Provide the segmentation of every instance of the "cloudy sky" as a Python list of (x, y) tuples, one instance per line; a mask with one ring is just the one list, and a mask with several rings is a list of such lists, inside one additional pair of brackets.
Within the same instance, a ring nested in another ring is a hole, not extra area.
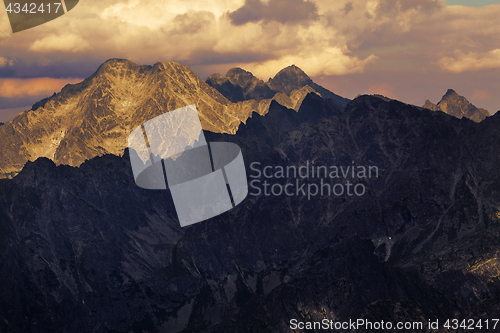
[(56, 20), (22, 32), (12, 33), (4, 7), (0, 6), (0, 121), (10, 120), (22, 109), (29, 109), (33, 103), (58, 91), (67, 83), (76, 83), (91, 75), (101, 63), (110, 58), (125, 58), (140, 64), (153, 64), (158, 61), (174, 60), (189, 66), (203, 79), (215, 72), (224, 74), (232, 67), (240, 66), (266, 81), (282, 68), (295, 63), (318, 83), (348, 99), (364, 93), (378, 93), (420, 106), (427, 98), (436, 104), (448, 88), (452, 88), (478, 106), (495, 113), (500, 107), (500, 0), (220, 0), (82, 0), (74, 9)]

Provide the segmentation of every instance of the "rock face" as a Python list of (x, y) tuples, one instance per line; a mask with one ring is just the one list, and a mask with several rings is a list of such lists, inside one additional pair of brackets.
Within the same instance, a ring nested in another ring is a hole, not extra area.
[(226, 141), (233, 142), (239, 145), (242, 149), (243, 154), (246, 161), (259, 160), (271, 152), (280, 142), (283, 135), (289, 131), (293, 130), (301, 124), (307, 122), (316, 123), (322, 119), (342, 114), (342, 109), (335, 103), (330, 100), (324, 100), (312, 91), (305, 96), (297, 111), (285, 107), (274, 99), (271, 102), (268, 113), (264, 115), (254, 112), (250, 118), (238, 128), (237, 135), (222, 134), (207, 132), (206, 137), (208, 141)]
[(342, 97), (313, 82), (305, 72), (295, 65), (292, 65), (283, 69), (275, 75), (275, 77), (269, 80), (268, 84), (272, 89), (288, 94), (294, 90), (308, 85), (321, 95), (325, 99), (330, 99), (345, 107), (350, 100)]
[(242, 70), (230, 70), (231, 79), (238, 83), (245, 100), (234, 104), (216, 90), (204, 82), (186, 66), (173, 62), (159, 62), (153, 66), (140, 66), (126, 60), (113, 59), (106, 62), (89, 78), (78, 84), (65, 86), (60, 92), (33, 105), (32, 110), (21, 112), (15, 119), (0, 126), (0, 178), (11, 178), (18, 173), (27, 161), (33, 161), (40, 157), (46, 157), (58, 164), (78, 166), (86, 160), (106, 154), (123, 155), (129, 133), (143, 122), (163, 113), (188, 105), (193, 104), (197, 106), (203, 129), (219, 133), (235, 133), (240, 123), (245, 121), (254, 111), (262, 115), (267, 113), (272, 99), (284, 106), (298, 111), (306, 95), (314, 90), (307, 86), (286, 93), (276, 93), (249, 73)]
[[(127, 156), (102, 156), (83, 163), (80, 168), (58, 165), (44, 158), (28, 163), (16, 178), (0, 180), (0, 296), (13, 301), (0, 303), (0, 331), (77, 332), (290, 332), (290, 319), (305, 321), (364, 319), (375, 321), (423, 321), (450, 318), (496, 318), (500, 316), (498, 244), (500, 233), (500, 176), (497, 171), (500, 160), (500, 113), (477, 123), (375, 96), (361, 96), (350, 102), (344, 112), (329, 116), (329, 104), (313, 93), (306, 96), (298, 113), (271, 101), (268, 115), (254, 114), (235, 134), (207, 133), (206, 137), (237, 141), (243, 149), (249, 181), (268, 178), (256, 176), (254, 161), (267, 166), (378, 166), (379, 176), (358, 181), (366, 186), (365, 195), (251, 195), (234, 209), (210, 220), (180, 230), (168, 191), (146, 191), (135, 187)], [(275, 177), (269, 181), (284, 186), (297, 179)], [(355, 180), (347, 177), (324, 179), (332, 184)], [(306, 185), (319, 182), (319, 178), (298, 179)]]
[(476, 107), (472, 104), (464, 97), (459, 95), (452, 89), (448, 89), (448, 90), (437, 105), (432, 103), (427, 99), (422, 107), (435, 111), (442, 111), (455, 117), (460, 118), (465, 117), (477, 122), (481, 121), (490, 115), (488, 111), (484, 109)]
[(153, 66), (140, 66), (126, 60), (113, 59), (106, 62), (89, 78), (78, 84), (65, 86), (61, 92), (34, 105), (33, 110), (21, 112), (14, 120), (0, 127), (0, 173), (5, 175), (18, 172), (28, 160), (32, 161), (39, 157), (47, 157), (58, 164), (79, 165), (87, 159), (108, 153), (115, 154), (123, 153), (127, 143), (127, 136), (134, 128), (146, 120), (170, 110), (192, 103), (198, 106), (202, 123), (205, 128), (213, 131), (228, 132), (234, 131), (245, 116), (240, 117), (227, 108), (228, 100), (197, 77), (188, 67), (172, 62), (157, 63)]
[(232, 68), (227, 73), (225, 77), (223, 77), (219, 74), (213, 74), (207, 78), (206, 82), (220, 92), (230, 100), (236, 102), (251, 99), (268, 99), (273, 97), (278, 92), (273, 90), (261, 80), (257, 78), (251, 73), (240, 68)]
[(240, 68), (234, 68), (229, 70), (225, 76), (218, 74), (213, 74), (207, 78), (206, 82), (224, 95), (225, 97), (234, 102), (250, 99), (270, 99), (278, 93), (289, 95), (295, 90), (301, 89), (305, 87), (309, 87), (314, 91), (318, 93), (325, 99), (331, 99), (341, 107), (345, 107), (350, 100), (337, 95), (312, 81), (301, 69), (294, 65), (292, 65), (283, 69), (266, 83), (256, 77), (251, 73)]
[[(9, 299), (10, 307), (4, 301), (1, 310), (2, 323), (0, 330), (4, 332), (18, 332), (26, 330), (28, 326), (38, 331), (81, 332), (93, 331), (88, 327), (107, 326), (98, 318), (104, 316), (111, 322), (108, 326), (118, 328), (125, 326), (123, 320), (133, 314), (123, 308), (127, 302), (115, 302), (118, 291), (124, 283), (130, 286), (129, 292), (133, 294), (138, 282), (151, 277), (156, 274), (172, 260), (173, 247), (184, 233), (173, 215), (172, 199), (167, 191), (143, 191), (130, 181), (131, 170), (121, 157), (108, 155), (85, 162), (80, 168), (57, 166), (48, 158), (40, 158), (33, 162), (28, 162), (22, 172), (13, 180), (2, 180), (0, 194), (3, 204), (12, 205), (12, 210), (0, 212), (0, 247), (1, 251), (0, 292), (2, 299)], [(104, 315), (103, 311), (112, 311), (114, 315)], [(91, 314), (87, 312), (91, 307), (95, 313)]]

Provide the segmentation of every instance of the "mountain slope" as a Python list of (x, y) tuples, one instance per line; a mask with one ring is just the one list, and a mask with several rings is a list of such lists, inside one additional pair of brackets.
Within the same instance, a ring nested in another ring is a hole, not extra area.
[(466, 117), (474, 121), (479, 122), (483, 120), (490, 115), (488, 111), (481, 108), (477, 108), (472, 104), (464, 97), (459, 95), (452, 89), (448, 89), (446, 93), (438, 103), (437, 105), (432, 103), (427, 99), (422, 107), (435, 111), (442, 111), (458, 118)]
[(294, 65), (292, 65), (283, 69), (266, 83), (256, 77), (251, 73), (240, 68), (231, 68), (224, 77), (217, 73), (209, 76), (206, 80), (208, 84), (216, 89), (227, 98), (234, 102), (250, 99), (260, 99), (271, 98), (278, 93), (289, 95), (295, 90), (301, 89), (305, 87), (309, 87), (319, 94), (325, 99), (331, 99), (341, 107), (345, 107), (350, 100), (337, 95), (312, 81), (301, 69)]
[[(281, 140), (282, 136), (299, 126), (301, 124), (307, 122), (316, 123), (322, 119), (340, 115), (343, 110), (337, 104), (330, 100), (324, 100), (314, 92), (310, 92), (303, 98), (296, 112), (291, 108), (283, 107), (288, 104), (281, 100), (272, 100), (269, 106), (269, 112), (264, 115), (255, 112), (249, 117), (245, 123), (240, 125), (235, 135), (206, 132), (205, 134), (207, 141), (227, 141), (236, 143), (241, 147), (245, 161), (249, 161), (261, 159), (269, 154)], [(274, 98), (284, 94), (278, 93)]]
[[(141, 66), (127, 60), (113, 59), (107, 61), (89, 78), (78, 84), (65, 86), (61, 92), (36, 103), (30, 111), (23, 111), (10, 121), (0, 127), (0, 178), (10, 178), (19, 172), (27, 161), (33, 161), (39, 157), (47, 157), (56, 163), (77, 166), (88, 159), (106, 154), (122, 154), (127, 144), (127, 138), (130, 132), (145, 121), (172, 110), (192, 104), (196, 104), (203, 129), (213, 132), (224, 133), (234, 133), (240, 124), (245, 121), (253, 112), (263, 115), (267, 113), (272, 100), (297, 111), (305, 97), (313, 89), (306, 87), (283, 94), (258, 95), (258, 99), (251, 99), (237, 103), (233, 103), (203, 81), (187, 67), (174, 62), (159, 62), (152, 66)], [(251, 91), (256, 92), (257, 84), (252, 86)], [(273, 98), (261, 99), (269, 96)]]
[(274, 76), (274, 78), (269, 79), (268, 84), (271, 88), (277, 91), (283, 92), (287, 94), (294, 90), (308, 85), (321, 95), (325, 99), (330, 99), (345, 107), (350, 100), (342, 97), (313, 82), (305, 72), (295, 65), (291, 65), (283, 69)]
[[(266, 99), (271, 98), (275, 95), (277, 91), (273, 91), (270, 87), (261, 80), (257, 78), (251, 73), (240, 68), (231, 68), (224, 77), (218, 74), (212, 74), (206, 79), (206, 83), (215, 88), (230, 100), (236, 102), (251, 99)], [(292, 92), (290, 91), (288, 95)]]
[(202, 126), (213, 131), (232, 132), (245, 117), (234, 114), (227, 107), (229, 101), (198, 78), (188, 67), (172, 62), (157, 63), (153, 66), (140, 66), (126, 60), (113, 59), (106, 62), (89, 78), (78, 84), (65, 86), (60, 93), (34, 105), (33, 110), (23, 111), (13, 120), (0, 127), (0, 136), (2, 140), (0, 154), (0, 173), (6, 174), (20, 170), (27, 160), (34, 160), (39, 157), (47, 157), (59, 164), (79, 165), (87, 159), (107, 153), (121, 154), (126, 146), (127, 137), (131, 130), (146, 120), (168, 111), (190, 104), (196, 104), (199, 110)]

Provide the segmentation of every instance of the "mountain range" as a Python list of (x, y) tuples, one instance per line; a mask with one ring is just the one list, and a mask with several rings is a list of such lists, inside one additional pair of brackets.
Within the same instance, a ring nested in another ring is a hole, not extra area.
[[(127, 134), (145, 120), (188, 104), (195, 104), (198, 109), (203, 129), (213, 132), (234, 134), (240, 125), (255, 113), (263, 116), (267, 113), (273, 100), (285, 107), (298, 111), (307, 95), (313, 92), (323, 98), (335, 112), (342, 112), (350, 100), (342, 97), (313, 82), (301, 69), (293, 65), (283, 69), (266, 83), (241, 68), (230, 69), (226, 75), (212, 74), (204, 82), (186, 66), (173, 62), (159, 62), (152, 66), (141, 66), (124, 59), (111, 59), (102, 64), (94, 74), (80, 83), (66, 86), (59, 92), (34, 104), (31, 110), (22, 111), (11, 121), (0, 127), (0, 178), (11, 178), (19, 172), (27, 161), (33, 161), (40, 157), (47, 157), (56, 163), (77, 166), (88, 159), (105, 154), (121, 155), (127, 145)], [(450, 89), (436, 106), (427, 100), (423, 107), (437, 111), (443, 111), (459, 118), (466, 117), (479, 122), (490, 114), (486, 110), (476, 107)]]
[(231, 68), (224, 77), (217, 73), (209, 76), (206, 80), (207, 84), (215, 88), (231, 101), (236, 102), (251, 99), (260, 99), (271, 98), (280, 92), (289, 95), (295, 90), (308, 86), (318, 93), (325, 99), (330, 99), (344, 107), (350, 100), (340, 96), (313, 82), (301, 69), (294, 65), (292, 65), (283, 69), (265, 83), (265, 82), (257, 78), (251, 73), (240, 68)]
[[(153, 66), (141, 66), (127, 60), (113, 59), (103, 63), (94, 74), (82, 82), (74, 85), (66, 85), (60, 92), (33, 105), (31, 110), (21, 112), (11, 121), (0, 127), (0, 178), (11, 178), (20, 171), (27, 161), (33, 161), (39, 157), (48, 157), (56, 163), (76, 166), (93, 157), (105, 154), (122, 154), (126, 146), (128, 133), (146, 120), (169, 111), (192, 103), (197, 106), (203, 129), (220, 133), (235, 133), (237, 127), (255, 112), (263, 116), (268, 112), (271, 101), (275, 100), (281, 105), (295, 110), (299, 109), (306, 95), (315, 91), (313, 87), (303, 84), (310, 83), (324, 94), (326, 89), (313, 84), (311, 80), (305, 80), (303, 72), (299, 72), (293, 67), (282, 70), (273, 82), (281, 82), (282, 89), (259, 99), (246, 100), (233, 103), (215, 89), (204, 82), (186, 66), (173, 62), (158, 63)], [(241, 78), (239, 82), (247, 86), (252, 85), (256, 78), (252, 76)], [(332, 102), (332, 107), (341, 111), (345, 107)]]
[[(235, 142), (241, 147), (249, 180), (253, 180), (252, 163), (268, 166), (377, 166), (379, 176), (359, 181), (367, 189), (364, 195), (269, 196), (251, 195), (234, 209), (202, 223), (180, 229), (170, 191), (143, 190), (135, 185), (127, 149), (116, 148), (114, 155), (90, 150), (86, 158), (78, 160), (74, 154), (72, 167), (63, 163), (63, 143), (58, 143), (55, 154), (24, 163), (20, 172), (12, 179), (0, 179), (0, 296), (11, 301), (0, 303), (0, 332), (290, 332), (290, 319), (305, 321), (364, 319), (375, 321), (418, 321), (439, 320), (443, 324), (447, 318), (490, 319), (500, 317), (499, 245), (500, 227), (500, 155), (500, 113), (476, 122), (379, 96), (361, 95), (344, 106), (309, 85), (300, 86), (301, 79), (279, 82), (274, 79), (300, 73), (295, 67), (262, 85), (240, 69), (233, 70), (247, 78), (230, 81), (247, 99), (231, 103), (233, 89), (220, 92), (193, 76), (188, 68), (171, 62), (142, 67), (121, 59), (106, 62), (86, 83), (71, 86), (5, 124), (13, 137), (19, 137), (27, 152), (36, 140), (66, 124), (75, 131), (85, 120), (77, 118), (80, 111), (94, 128), (92, 135), (85, 136), (86, 130), (67, 142), (83, 141), (82, 148), (97, 139), (114, 142), (109, 135), (101, 135), (99, 124), (109, 119), (108, 129), (116, 129), (115, 142), (129, 129), (164, 110), (196, 101), (207, 140)], [(142, 83), (146, 82), (128, 114), (123, 99)], [(67, 109), (68, 119), (54, 117), (53, 125), (45, 114), (55, 115)], [(296, 179), (275, 178), (283, 187)], [(271, 97), (261, 92), (281, 89)], [(425, 327), (407, 332), (432, 332)], [(326, 179), (333, 185), (346, 180)], [(119, 118), (126, 124), (111, 124)], [(442, 325), (437, 332), (448, 332)]]

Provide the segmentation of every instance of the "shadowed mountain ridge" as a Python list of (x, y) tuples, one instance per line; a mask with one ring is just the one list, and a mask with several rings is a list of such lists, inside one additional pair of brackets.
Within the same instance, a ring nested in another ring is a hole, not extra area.
[[(379, 167), (380, 177), (361, 180), (367, 190), (364, 196), (250, 195), (234, 209), (212, 219), (181, 229), (168, 191), (147, 191), (135, 186), (127, 153), (122, 157), (108, 155), (91, 159), (78, 168), (55, 164), (44, 157), (28, 163), (17, 177), (0, 181), (0, 294), (11, 301), (0, 304), (0, 331), (18, 332), (36, 328), (39, 332), (167, 331), (172, 332), (290, 332), (289, 319), (309, 321), (327, 319), (343, 321), (355, 318), (392, 321), (462, 318), (495, 318), (499, 316), (498, 260), (500, 227), (500, 175), (496, 171), (500, 161), (499, 113), (478, 123), (376, 96), (363, 95), (350, 102), (344, 112), (326, 118), (320, 112), (315, 120), (297, 123), (296, 112), (272, 101), (269, 117), (255, 114), (234, 134), (207, 134), (241, 143), (246, 165), (259, 161), (261, 166), (299, 166), (314, 162), (316, 166), (372, 165)], [(294, 179), (256, 177), (254, 170), (247, 168), (248, 180), (261, 179), (284, 185), (292, 183)], [(312, 93), (305, 98), (308, 105), (319, 105), (317, 94)], [(281, 132), (279, 119), (286, 119), (291, 130)], [(331, 184), (345, 183), (345, 179), (323, 179)], [(320, 179), (298, 179), (312, 184)]]

